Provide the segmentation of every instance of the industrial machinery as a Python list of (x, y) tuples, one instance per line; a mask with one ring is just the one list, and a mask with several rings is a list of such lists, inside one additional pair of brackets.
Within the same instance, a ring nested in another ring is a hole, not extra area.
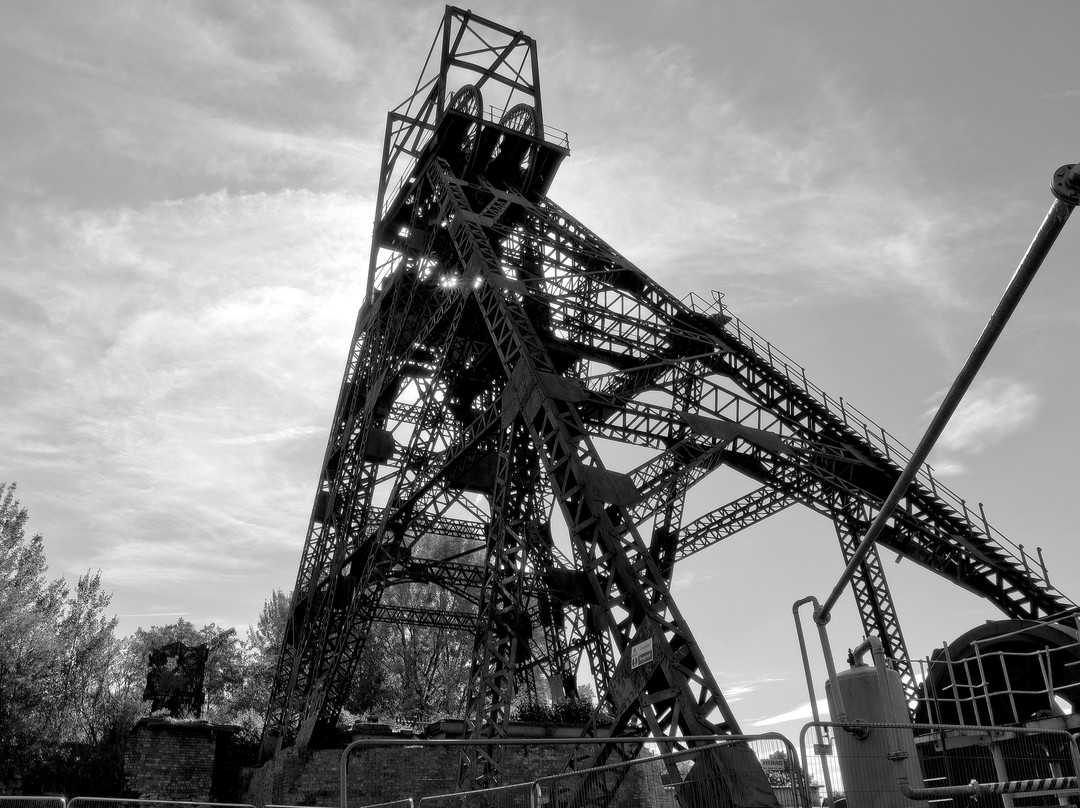
[[(671, 592), (671, 569), (680, 560), (797, 503), (832, 520), (845, 562), (855, 557), (860, 538), (899, 477), (908, 455), (887, 433), (807, 379), (805, 372), (714, 300), (673, 296), (547, 196), (570, 143), (545, 121), (535, 43), (527, 35), (449, 6), (420, 78), (408, 98), (388, 115), (367, 288), (333, 420), (270, 702), (264, 747), (318, 743), (333, 728), (370, 626), (380, 619), (466, 628), (476, 637), (465, 734), (494, 741), (472, 761), (471, 780), (486, 784), (498, 779), (497, 740), (505, 734), (515, 693), (548, 684), (556, 695), (575, 692), (579, 663), (586, 661), (613, 735), (659, 738), (737, 733), (741, 729)], [(857, 562), (850, 582), (866, 634), (877, 636), (911, 706), (919, 690), (877, 548), (886, 548), (995, 603), (1010, 620), (1041, 620), (1075, 608), (1015, 548), (921, 466), (874, 545)], [(746, 476), (752, 490), (696, 518), (683, 519), (687, 492), (722, 466)], [(420, 580), (462, 595), (474, 608), (452, 612), (392, 607), (382, 597), (390, 586)], [(629, 471), (612, 469), (603, 447), (626, 444), (644, 459)]]

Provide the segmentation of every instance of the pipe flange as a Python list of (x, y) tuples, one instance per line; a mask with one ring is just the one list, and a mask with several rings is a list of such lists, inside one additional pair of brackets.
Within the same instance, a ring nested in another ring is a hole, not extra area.
[(1080, 165), (1074, 164), (1067, 164), (1056, 171), (1053, 177), (1051, 188), (1052, 192), (1056, 198), (1065, 203), (1074, 206), (1080, 204)]
[(857, 720), (840, 724), (840, 728), (851, 735), (856, 739), (862, 741), (867, 739), (870, 734), (870, 727), (866, 721), (857, 719)]

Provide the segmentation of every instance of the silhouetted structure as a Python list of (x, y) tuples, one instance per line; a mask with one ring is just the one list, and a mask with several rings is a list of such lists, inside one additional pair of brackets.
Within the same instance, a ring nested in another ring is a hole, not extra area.
[(204, 674), (208, 651), (206, 644), (190, 647), (179, 640), (153, 649), (148, 654), (149, 667), (143, 699), (151, 702), (151, 713), (165, 708), (172, 717), (200, 717), (205, 697), (204, 688)]
[[(467, 735), (497, 740), (506, 730), (514, 694), (548, 681), (555, 695), (575, 692), (579, 661), (586, 659), (614, 734), (659, 737), (739, 732), (739, 726), (669, 589), (675, 563), (798, 502), (834, 522), (845, 561), (899, 474), (906, 452), (878, 426), (808, 381), (803, 370), (725, 310), (718, 300), (676, 299), (546, 195), (568, 148), (567, 136), (546, 126), (533, 39), (457, 8), (448, 8), (415, 92), (388, 116), (368, 284), (332, 425), (270, 704), (264, 752), (281, 743), (318, 741), (334, 727), (372, 621), (449, 626), (474, 632), (476, 655), (468, 696)], [(1041, 618), (1073, 605), (997, 533), (923, 469), (878, 543), (997, 604), (1010, 618)], [(916, 682), (877, 550), (868, 555), (851, 585), (867, 633), (879, 634), (913, 700)], [(476, 608), (453, 613), (386, 607), (381, 598), (388, 586), (419, 580), (460, 593)], [(743, 476), (747, 493), (698, 514), (687, 513), (686, 494), (720, 467)], [(472, 772), (478, 782), (490, 782), (497, 769), (493, 746)], [(634, 194), (633, 166), (627, 166), (625, 189)], [(566, 536), (572, 557), (560, 551), (556, 537)], [(745, 791), (768, 791), (764, 778)]]

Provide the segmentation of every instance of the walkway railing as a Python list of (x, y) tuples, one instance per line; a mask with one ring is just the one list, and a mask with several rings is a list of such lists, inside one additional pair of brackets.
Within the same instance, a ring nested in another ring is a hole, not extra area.
[[(767, 360), (772, 369), (859, 435), (887, 459), (900, 468), (905, 468), (913, 452), (897, 438), (841, 397), (835, 398), (807, 379), (804, 368), (727, 310), (719, 293), (714, 293), (714, 300), (710, 301), (693, 292), (682, 301), (699, 314), (720, 317), (728, 332), (756, 355)], [(1029, 557), (1021, 545), (1017, 545), (988, 523), (981, 502), (975, 512), (966, 501), (936, 478), (930, 465), (925, 463), (916, 474), (916, 480), (934, 497), (999, 545), (1015, 564), (1022, 565), (1031, 576), (1042, 579), (1047, 588), (1056, 591), (1050, 581), (1040, 549), (1037, 559)]]

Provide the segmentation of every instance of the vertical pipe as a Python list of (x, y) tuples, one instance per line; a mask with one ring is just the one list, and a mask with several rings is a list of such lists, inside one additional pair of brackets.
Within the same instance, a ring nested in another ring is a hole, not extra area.
[[(799, 616), (800, 606), (810, 603), (817, 609), (819, 605), (815, 597), (810, 596), (794, 603), (793, 608), (807, 682), (812, 714), (814, 722), (827, 794), (832, 794), (831, 776), (825, 752), (817, 703), (804, 636)], [(846, 720), (846, 711), (836, 671), (826, 626), (818, 625), (819, 640), (821, 643), (828, 679), (835, 697), (838, 715), (832, 717), (833, 722), (842, 722)]]

